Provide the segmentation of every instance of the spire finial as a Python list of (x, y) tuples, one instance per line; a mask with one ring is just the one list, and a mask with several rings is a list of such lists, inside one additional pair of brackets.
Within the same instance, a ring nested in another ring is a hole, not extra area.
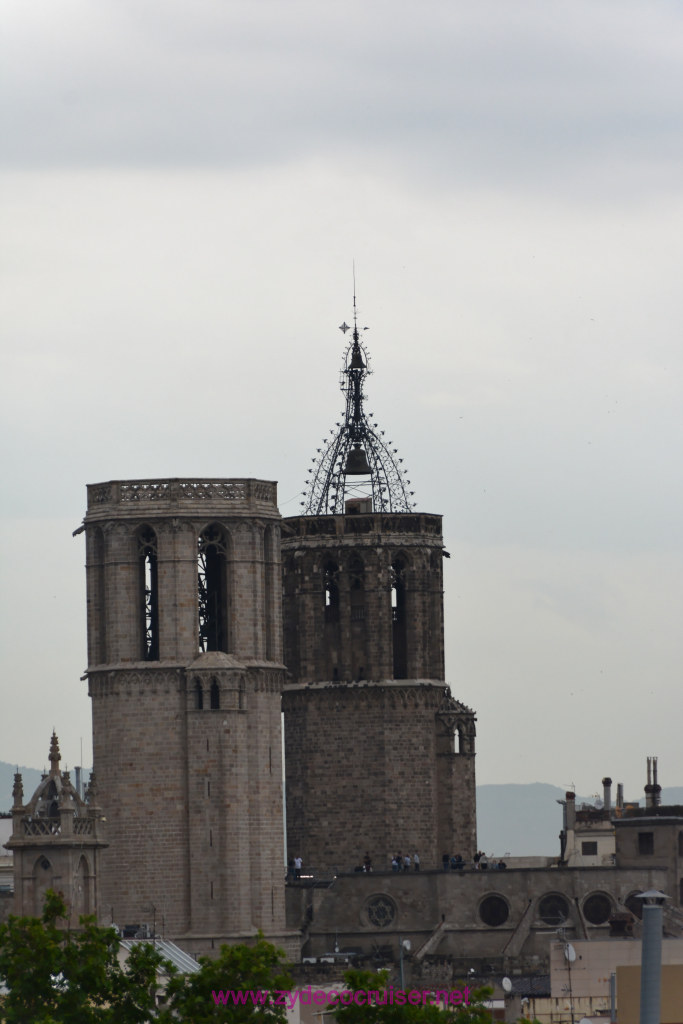
[(352, 262), (353, 288), (353, 306), (354, 328), (354, 340), (358, 341), (357, 314), (356, 291), (355, 264), (355, 258)]
[(53, 729), (50, 746), (49, 757), (51, 768), (51, 772), (59, 772), (59, 765), (61, 757), (59, 747), (58, 739), (55, 730)]

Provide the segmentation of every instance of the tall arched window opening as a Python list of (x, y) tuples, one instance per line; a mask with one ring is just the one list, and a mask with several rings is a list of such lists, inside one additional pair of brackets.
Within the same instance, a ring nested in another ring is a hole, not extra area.
[(198, 550), (198, 580), (199, 650), (203, 652), (210, 651), (219, 651), (228, 652), (228, 606), (227, 583), (227, 544), (224, 532), (218, 525), (212, 525), (203, 531), (199, 539)]
[(407, 628), (405, 574), (405, 566), (402, 559), (398, 558), (392, 563), (390, 571), (391, 585), (392, 620), (393, 642), (393, 675), (395, 679), (402, 679), (407, 677)]
[(93, 543), (95, 588), (94, 618), (92, 638), (94, 656), (92, 660), (96, 663), (103, 663), (107, 660), (106, 642), (105, 574), (105, 545), (103, 531), (99, 528), (95, 528)]
[(194, 705), (196, 710), (203, 710), (203, 689), (201, 681), (198, 678), (195, 683), (194, 692)]
[(219, 687), (217, 681), (214, 679), (211, 684), (210, 691), (210, 706), (211, 710), (216, 710), (220, 709), (220, 696)]
[(138, 533), (138, 555), (140, 563), (142, 635), (142, 660), (153, 661), (159, 660), (159, 628), (157, 538), (154, 530), (148, 526), (143, 526)]
[(365, 680), (368, 662), (367, 653), (367, 643), (365, 619), (366, 615), (365, 568), (363, 561), (358, 555), (353, 555), (349, 561), (348, 566), (349, 594), (349, 610), (351, 634), (351, 641), (347, 649), (347, 656), (350, 660), (351, 677), (357, 681)]
[(323, 574), (324, 607), (325, 611), (325, 622), (337, 622), (339, 619), (339, 606), (338, 565), (330, 560), (325, 566)]
[(273, 532), (273, 527), (266, 527), (264, 534), (264, 581), (263, 596), (265, 613), (264, 617), (265, 627), (265, 655), (267, 660), (272, 660), (275, 656), (275, 610), (274, 606), (275, 594), (274, 582), (276, 578), (275, 551)]

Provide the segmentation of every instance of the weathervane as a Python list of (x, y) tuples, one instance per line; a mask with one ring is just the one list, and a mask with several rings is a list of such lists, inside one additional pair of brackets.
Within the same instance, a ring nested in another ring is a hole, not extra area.
[(318, 448), (311, 467), (302, 505), (306, 515), (343, 514), (349, 501), (353, 502), (353, 511), (410, 512), (416, 505), (411, 500), (414, 492), (408, 490), (410, 481), (391, 441), (384, 441), (384, 431), (379, 430), (372, 413), (366, 414), (364, 410), (365, 393), (363, 384), (370, 373), (368, 354), (358, 328), (354, 268), (353, 329), (344, 321), (339, 328), (345, 336), (353, 330), (345, 351), (340, 378), (340, 387), (345, 396), (345, 408), (343, 418), (323, 441), (324, 447)]

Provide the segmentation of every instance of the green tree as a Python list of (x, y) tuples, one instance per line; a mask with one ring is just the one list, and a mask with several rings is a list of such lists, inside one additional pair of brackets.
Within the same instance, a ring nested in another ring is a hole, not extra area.
[(72, 931), (64, 927), (67, 910), (61, 895), (48, 890), (41, 918), (11, 916), (7, 923), (0, 926), (0, 979), (8, 990), (0, 1006), (0, 1019), (6, 1024), (141, 1024), (149, 1020), (155, 1004), (156, 971), (161, 966), (173, 971), (151, 945), (139, 944), (133, 948), (124, 967), (118, 961), (119, 940), (114, 929), (97, 927), (94, 918), (81, 918), (82, 930)]
[[(194, 1024), (214, 1024), (219, 1021), (231, 1024), (287, 1024), (286, 1008), (274, 1002), (276, 992), (289, 993), (294, 983), (286, 968), (283, 951), (264, 940), (261, 933), (253, 946), (242, 945), (222, 946), (218, 958), (199, 957), (200, 970), (194, 974), (173, 976), (167, 988), (167, 1009), (158, 1016), (160, 1024), (182, 1021)], [(260, 1005), (249, 997), (251, 993), (269, 993), (274, 997)], [(235, 993), (236, 1002), (230, 993)]]
[[(483, 988), (475, 991), (467, 990), (467, 1004), (455, 1005), (442, 1009), (436, 1005), (393, 1004), (367, 1005), (351, 1003), (340, 1007), (336, 1013), (337, 1024), (490, 1024), (490, 1011), (483, 1006), (483, 1001), (491, 996), (491, 989)], [(390, 993), (387, 972), (375, 973), (357, 970), (349, 970), (344, 975), (345, 987), (354, 992), (373, 992), (386, 993), (389, 1000)], [(465, 996), (464, 984), (450, 987), (449, 991), (458, 990)], [(409, 994), (411, 989), (405, 989)]]

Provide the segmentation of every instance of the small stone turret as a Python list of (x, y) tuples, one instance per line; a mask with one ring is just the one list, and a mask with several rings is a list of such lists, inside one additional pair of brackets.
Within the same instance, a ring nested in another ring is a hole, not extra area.
[(49, 751), (50, 771), (45, 774), (29, 801), (24, 806), (22, 777), (19, 772), (14, 776), (12, 817), (14, 831), (5, 846), (13, 852), (14, 878), (14, 914), (36, 916), (41, 914), (46, 891), (51, 888), (62, 892), (69, 908), (71, 927), (78, 927), (80, 916), (96, 913), (98, 889), (99, 852), (107, 845), (102, 836), (100, 816), (81, 798), (71, 782), (69, 772), (60, 770), (60, 753), (57, 735), (53, 730)]

